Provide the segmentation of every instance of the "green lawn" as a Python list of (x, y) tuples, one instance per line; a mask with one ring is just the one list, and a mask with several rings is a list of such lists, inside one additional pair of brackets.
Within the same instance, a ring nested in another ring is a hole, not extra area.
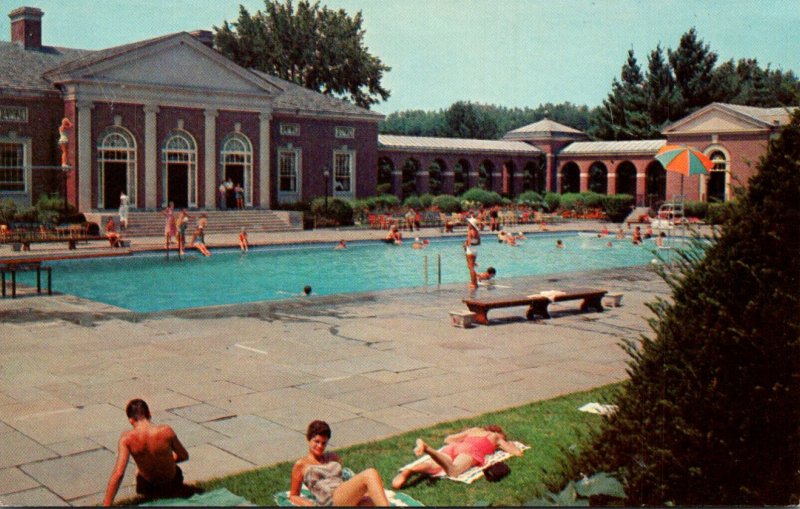
[[(467, 419), (449, 422), (403, 434), (387, 439), (337, 450), (346, 466), (357, 472), (372, 465), (378, 469), (388, 487), (399, 467), (414, 460), (412, 449), (416, 437), (423, 437), (431, 444), (440, 444), (446, 435), (469, 426), (498, 424), (505, 429), (510, 440), (518, 440), (532, 447), (521, 457), (508, 459), (512, 474), (498, 483), (488, 483), (482, 478), (471, 485), (445, 480), (425, 480), (402, 490), (426, 505), (437, 506), (506, 505), (521, 505), (546, 492), (548, 483), (560, 481), (563, 451), (579, 449), (587, 433), (598, 425), (603, 418), (597, 415), (581, 412), (576, 409), (588, 402), (611, 403), (618, 385), (614, 384), (592, 390)], [(259, 505), (274, 505), (273, 493), (288, 490), (292, 462), (286, 462), (235, 475), (200, 483), (205, 490), (223, 487)], [(337, 424), (332, 424), (335, 439)]]

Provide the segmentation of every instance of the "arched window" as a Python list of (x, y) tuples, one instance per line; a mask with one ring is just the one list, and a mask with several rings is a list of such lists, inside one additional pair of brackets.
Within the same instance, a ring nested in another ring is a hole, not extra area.
[(129, 196), (129, 201), (134, 207), (137, 202), (136, 197), (137, 182), (136, 167), (136, 148), (135, 139), (129, 131), (121, 127), (115, 126), (106, 130), (100, 135), (97, 147), (97, 175), (98, 195), (97, 206), (101, 209), (110, 209), (119, 207), (120, 193), (124, 191)]
[(728, 161), (725, 154), (721, 151), (717, 150), (711, 153), (709, 157), (714, 164), (706, 178), (706, 197), (709, 202), (715, 201), (722, 202), (727, 201), (728, 173)]
[(186, 131), (178, 130), (168, 134), (162, 150), (162, 161), (163, 165), (162, 176), (163, 205), (166, 206), (171, 200), (177, 208), (197, 207), (197, 154), (196, 143), (193, 137)]
[(235, 184), (240, 184), (244, 190), (244, 205), (250, 207), (253, 203), (253, 163), (252, 165), (253, 154), (252, 145), (249, 139), (241, 133), (232, 133), (223, 140), (220, 160), (221, 162), (221, 181), (229, 180)]

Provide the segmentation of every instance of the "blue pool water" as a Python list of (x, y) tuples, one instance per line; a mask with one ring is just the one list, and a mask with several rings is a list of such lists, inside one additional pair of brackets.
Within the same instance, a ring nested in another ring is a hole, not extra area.
[[(179, 261), (173, 251), (167, 260), (163, 253), (141, 253), (133, 256), (52, 262), (54, 290), (140, 312), (146, 312), (298, 297), (305, 285), (311, 285), (315, 295), (323, 295), (421, 286), (425, 285), (424, 256), (428, 257), (428, 285), (437, 285), (437, 255), (441, 255), (442, 283), (468, 283), (469, 278), (462, 246), (463, 238), (432, 239), (429, 246), (422, 250), (411, 249), (411, 238), (401, 246), (387, 245), (381, 242), (352, 242), (347, 249), (334, 251), (333, 244), (274, 246), (251, 249), (249, 253), (242, 254), (236, 249), (212, 250), (212, 257), (204, 257), (191, 249), (183, 261)], [(633, 246), (629, 240), (601, 239), (586, 235), (558, 233), (532, 235), (516, 247), (499, 244), (494, 236), (484, 235), (478, 256), (479, 272), (493, 265), (497, 270), (497, 283), (502, 285), (504, 278), (565, 272), (576, 272), (648, 264), (654, 257), (654, 245), (650, 239), (640, 246)], [(555, 249), (556, 238), (564, 240), (565, 248)], [(31, 285), (33, 279), (26, 274), (20, 281)], [(613, 248), (605, 245), (611, 240)]]

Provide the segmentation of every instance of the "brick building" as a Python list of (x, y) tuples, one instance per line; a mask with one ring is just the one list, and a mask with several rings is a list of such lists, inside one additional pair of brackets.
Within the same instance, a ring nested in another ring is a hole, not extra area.
[[(214, 208), (221, 205), (218, 187), (226, 180), (243, 185), (246, 207), (268, 209), (277, 205), (326, 195), (350, 198), (370, 196), (385, 188), (401, 197), (410, 193), (458, 193), (476, 185), (514, 197), (527, 190), (564, 192), (592, 190), (635, 195), (639, 204), (655, 204), (679, 192), (680, 177), (666, 173), (652, 157), (664, 143), (687, 143), (708, 154), (717, 164), (709, 176), (685, 178), (686, 199), (729, 199), (733, 182), (745, 182), (770, 137), (789, 119), (786, 108), (756, 108), (714, 103), (665, 128), (663, 140), (591, 142), (584, 133), (547, 119), (508, 132), (502, 140), (477, 140), (378, 135), (378, 123), (384, 116), (257, 71), (244, 69), (213, 49), (211, 32), (177, 33), (98, 51), (72, 49), (42, 45), (42, 10), (24, 6), (11, 12), (11, 42), (0, 42), (0, 196), (28, 206), (42, 193), (66, 193), (70, 204), (85, 212), (116, 209), (121, 190), (131, 198), (132, 209), (159, 209), (172, 200), (177, 207)], [(58, 130), (62, 117), (70, 120), (63, 166)]]
[[(244, 69), (211, 48), (211, 32), (178, 33), (99, 51), (76, 50), (42, 45), (42, 10), (25, 6), (11, 12), (11, 42), (0, 42), (0, 196), (29, 205), (39, 192), (58, 192), (65, 185), (69, 202), (83, 211), (117, 208), (121, 190), (129, 195), (133, 208), (156, 209), (172, 201), (179, 207), (213, 208), (220, 205), (218, 188), (227, 178), (243, 186), (247, 207), (271, 208), (276, 203), (304, 200), (325, 194), (327, 182), (330, 194), (349, 198), (374, 194), (377, 124), (383, 116), (268, 75)], [(61, 166), (58, 128), (64, 116), (74, 125), (68, 132), (66, 166)]]

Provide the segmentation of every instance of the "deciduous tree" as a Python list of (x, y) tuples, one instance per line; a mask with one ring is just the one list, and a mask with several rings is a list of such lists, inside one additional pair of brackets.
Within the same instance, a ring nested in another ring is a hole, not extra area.
[(391, 69), (370, 53), (364, 43), (363, 17), (360, 11), (351, 17), (343, 9), (333, 10), (307, 0), (300, 0), (295, 8), (291, 0), (283, 2), (265, 0), (265, 10), (252, 15), (241, 5), (237, 22), (230, 23), (226, 20), (221, 28), (215, 27), (215, 44), (221, 52), (242, 66), (259, 70), (326, 94), (345, 99), (365, 108), (389, 97), (389, 91), (380, 84), (384, 74)]

